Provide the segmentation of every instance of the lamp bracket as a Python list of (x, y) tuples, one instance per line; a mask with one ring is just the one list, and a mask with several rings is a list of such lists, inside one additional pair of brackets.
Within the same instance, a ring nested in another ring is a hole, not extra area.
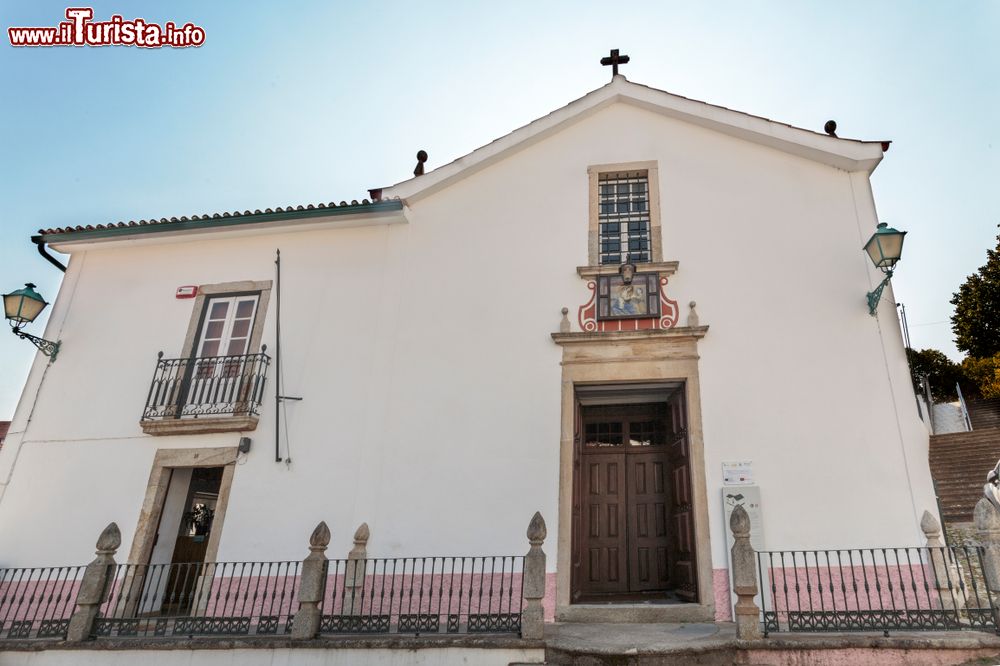
[(867, 299), (869, 307), (869, 312), (871, 316), (876, 316), (877, 308), (881, 298), (884, 288), (890, 281), (893, 273), (891, 268), (885, 271), (885, 277), (874, 290), (867, 294)]
[(24, 332), (19, 328), (14, 327), (12, 331), (15, 335), (22, 339), (27, 340), (37, 347), (42, 353), (53, 361), (56, 359), (60, 346), (60, 341), (53, 342)]

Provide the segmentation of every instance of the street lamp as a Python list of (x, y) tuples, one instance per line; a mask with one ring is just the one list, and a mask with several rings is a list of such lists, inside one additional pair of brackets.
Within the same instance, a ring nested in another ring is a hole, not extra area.
[(52, 342), (24, 332), (21, 330), (25, 325), (34, 321), (41, 312), (48, 304), (34, 289), (35, 285), (31, 283), (26, 283), (24, 288), (3, 295), (5, 316), (9, 322), (15, 335), (32, 343), (45, 355), (55, 361), (61, 342)]
[(864, 247), (875, 267), (880, 269), (886, 276), (875, 289), (867, 294), (870, 315), (875, 316), (882, 293), (892, 276), (894, 267), (901, 257), (903, 241), (907, 232), (902, 232), (889, 227), (884, 222), (878, 224), (876, 230)]

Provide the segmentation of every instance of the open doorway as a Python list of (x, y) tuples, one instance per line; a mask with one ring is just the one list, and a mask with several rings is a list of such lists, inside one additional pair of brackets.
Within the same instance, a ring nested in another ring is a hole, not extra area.
[(681, 603), (698, 601), (689, 459), (683, 382), (645, 385), (577, 386), (574, 458), (574, 493), (572, 603), (613, 603), (630, 602)]
[(204, 572), (206, 556), (209, 545), (224, 475), (224, 467), (171, 468), (153, 547), (150, 556), (143, 586), (147, 602), (140, 612), (161, 614), (184, 614), (190, 610), (196, 596), (196, 588)]
[(162, 509), (154, 547), (150, 556), (149, 565), (204, 562), (213, 525), (223, 476), (223, 467), (205, 467), (201, 468), (175, 468), (170, 470), (170, 478)]

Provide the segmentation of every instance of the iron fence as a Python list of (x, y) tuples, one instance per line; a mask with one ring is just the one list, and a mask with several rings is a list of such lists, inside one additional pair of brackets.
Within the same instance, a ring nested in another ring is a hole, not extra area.
[(324, 601), (320, 633), (328, 634), (370, 633), (432, 634), (521, 633), (523, 556), (483, 556), (479, 557), (434, 557), (348, 560), (331, 560)]
[(84, 566), (70, 567), (15, 568), (0, 569), (0, 639), (42, 639), (46, 638), (61, 639), (65, 637), (71, 617), (76, 607), (76, 599), (85, 568)]
[(887, 636), (891, 630), (930, 631), (973, 629), (996, 631), (1000, 628), (993, 610), (995, 594), (987, 589), (983, 567), (983, 552), (981, 547), (915, 547), (838, 550), (760, 551), (757, 555), (764, 636), (774, 632), (881, 632)]
[(262, 345), (262, 352), (254, 354), (192, 358), (164, 359), (162, 351), (158, 353), (156, 368), (147, 397), (142, 419), (173, 418), (234, 415), (257, 415), (262, 400), (270, 358), (265, 352), (267, 347)]
[(102, 605), (101, 615), (94, 626), (97, 637), (136, 637), (230, 635), (269, 635), (289, 633), (291, 619), (298, 607), (297, 596), (301, 562), (288, 562), (234, 562), (143, 565), (125, 564), (117, 565), (110, 589), (108, 601)]
[[(482, 556), (328, 560), (320, 634), (519, 634), (521, 629), (523, 556)], [(302, 562), (235, 562), (140, 565), (130, 564), (111, 565), (106, 600), (102, 605), (92, 633), (97, 638), (289, 635), (298, 609)], [(65, 639), (86, 566), (0, 570), (0, 639)]]

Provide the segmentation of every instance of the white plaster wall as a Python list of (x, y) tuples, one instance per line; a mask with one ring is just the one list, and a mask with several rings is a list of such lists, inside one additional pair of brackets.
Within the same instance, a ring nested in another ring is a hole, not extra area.
[(239, 649), (157, 650), (49, 650), (34, 652), (7, 652), (0, 654), (0, 666), (131, 666), (140, 662), (146, 666), (280, 666), (295, 664), (301, 666), (507, 666), (512, 663), (542, 663), (544, 656), (542, 649), (512, 649), (430, 648), (415, 650), (365, 649)]
[[(659, 161), (665, 259), (681, 262), (667, 293), (681, 304), (697, 299), (702, 323), (712, 327), (699, 346), (713, 562), (726, 566), (719, 488), (723, 460), (752, 459), (761, 490), (769, 549), (921, 544), (917, 517), (935, 506), (927, 466), (927, 435), (916, 413), (889, 289), (878, 318), (869, 317), (864, 295), (880, 279), (860, 249), (877, 223), (867, 176), (845, 172), (620, 104), (607, 108), (509, 158), (412, 205), (409, 224), (95, 250), (75, 257), (48, 327), (59, 327), (64, 348), (47, 373), (26, 432), (0, 452), (0, 480), (17, 464), (0, 506), (0, 564), (57, 564), (88, 561), (101, 527), (118, 520), (128, 551), (156, 448), (236, 445), (241, 433), (155, 438), (142, 435), (139, 420), (158, 350), (178, 356), (193, 302), (172, 297), (177, 285), (273, 279), (274, 249), (281, 247), (284, 393), (304, 398), (285, 405), (292, 463), (274, 463), (274, 404), (269, 397), (249, 455), (237, 467), (220, 548), (220, 559), (300, 559), (313, 526), (323, 518), (334, 532), (329, 556), (345, 555), (356, 524), (369, 522), (371, 555), (520, 554), (528, 549), (523, 532), (535, 509), (549, 521), (549, 568), (555, 565), (561, 352), (551, 339), (564, 305), (574, 314), (589, 294), (574, 268), (587, 262), (587, 165), (642, 160)], [(272, 297), (263, 340), (274, 350), (274, 301)], [(21, 432), (33, 405), (21, 403), (12, 429)], [(43, 368), (36, 364), (25, 393), (32, 396)], [(104, 309), (110, 288), (120, 309)]]

